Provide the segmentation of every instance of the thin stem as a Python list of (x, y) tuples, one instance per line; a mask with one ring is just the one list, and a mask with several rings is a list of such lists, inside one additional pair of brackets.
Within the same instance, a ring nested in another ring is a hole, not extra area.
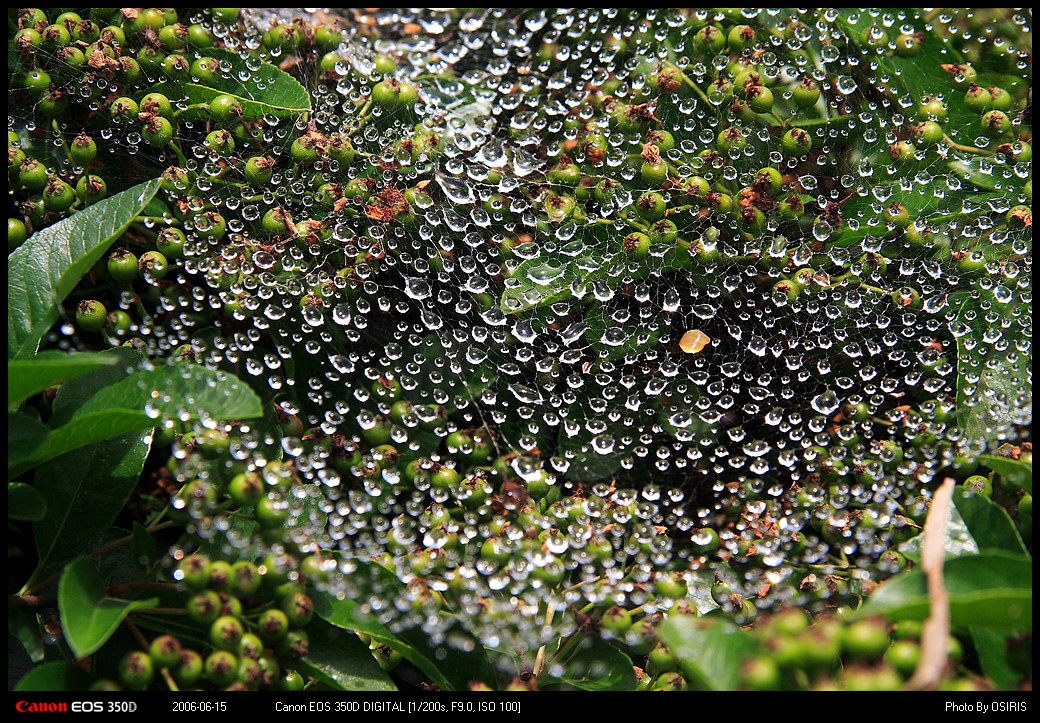
[(845, 120), (853, 118), (853, 114), (845, 114), (828, 118), (816, 118), (801, 120), (795, 120), (790, 122), (790, 126), (804, 129), (808, 127), (814, 127), (823, 125), (827, 125), (833, 122)]
[(983, 149), (972, 146), (967, 146), (959, 144), (952, 140), (949, 136), (944, 134), (943, 139), (949, 147), (955, 150), (966, 153), (990, 157), (996, 155), (996, 151), (992, 151), (987, 149)]

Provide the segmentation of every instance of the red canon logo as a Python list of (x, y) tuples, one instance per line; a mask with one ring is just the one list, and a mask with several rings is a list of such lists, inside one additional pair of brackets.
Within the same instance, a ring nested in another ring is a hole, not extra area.
[(69, 708), (68, 703), (62, 702), (40, 701), (32, 701), (20, 700), (15, 703), (15, 708), (16, 712), (25, 713), (51, 713), (68, 712)]

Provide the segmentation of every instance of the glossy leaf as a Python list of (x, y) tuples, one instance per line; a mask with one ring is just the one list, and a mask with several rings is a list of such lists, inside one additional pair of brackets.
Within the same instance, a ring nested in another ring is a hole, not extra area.
[(87, 272), (149, 203), (160, 187), (160, 179), (153, 179), (96, 203), (34, 234), (8, 257), (8, 360), (28, 358), (34, 354), (42, 337), (59, 318), (59, 306)]
[[(409, 630), (396, 634), (379, 622), (354, 599), (316, 591), (312, 598), (315, 604), (315, 613), (318, 617), (339, 628), (365, 634), (399, 652), (404, 658), (421, 670), (429, 679), (443, 690), (464, 690), (470, 680), (491, 680), (493, 673), (484, 651), (480, 646), (469, 652), (443, 646), (433, 647), (421, 631)], [(396, 599), (402, 584), (393, 573), (377, 564), (355, 561), (358, 569), (351, 575), (357, 599), (363, 599), (370, 595), (377, 595), (382, 599)]]
[(590, 637), (563, 666), (563, 674), (558, 678), (546, 676), (544, 680), (539, 679), (539, 686), (561, 683), (586, 691), (627, 691), (635, 689), (637, 682), (630, 657), (617, 648), (603, 640)]
[[(205, 103), (220, 95), (231, 95), (241, 104), (243, 113), (240, 120), (246, 121), (260, 119), (267, 114), (280, 117), (305, 114), (311, 112), (311, 99), (308, 90), (294, 78), (270, 63), (262, 62), (256, 70), (249, 70), (245, 61), (238, 53), (218, 48), (210, 48), (205, 51), (207, 56), (215, 58), (230, 69), (226, 72), (222, 71), (211, 83), (188, 82), (181, 86), (189, 104)], [(161, 91), (172, 97), (172, 89), (161, 86)]]
[[(428, 658), (419, 650), (408, 644), (364, 611), (355, 600), (317, 591), (312, 598), (315, 604), (315, 614), (334, 626), (358, 633), (364, 633), (381, 643), (388, 645), (401, 653), (403, 657), (429, 675), (431, 680), (443, 689), (451, 689), (451, 685), (434, 660)], [(374, 585), (381, 597), (394, 594), (385, 586), (399, 587), (401, 583), (386, 569), (373, 563), (359, 565), (359, 570), (355, 575), (355, 583), (366, 588), (370, 584)]]
[(347, 691), (396, 691), (397, 687), (386, 672), (380, 668), (368, 645), (360, 640), (356, 634), (320, 621), (317, 625), (311, 624), (309, 632), (310, 644), (307, 656), (296, 665), (302, 674), (310, 676), (336, 690)]
[(1013, 553), (1028, 554), (1028, 551), (1006, 509), (984, 495), (968, 493), (963, 486), (958, 486), (954, 492), (954, 502), (969, 531), (981, 550), (998, 549)]
[(755, 652), (755, 642), (748, 634), (729, 621), (697, 618), (686, 615), (667, 616), (659, 628), (659, 637), (680, 661), (682, 673), (693, 689), (723, 691), (737, 688), (742, 661)]
[(54, 350), (39, 353), (31, 359), (10, 361), (8, 368), (8, 402), (9, 408), (23, 400), (50, 387), (85, 374), (99, 367), (118, 363), (118, 359), (108, 355), (89, 353), (70, 353)]
[[(1030, 556), (991, 551), (947, 559), (943, 569), (944, 581), (949, 595), (951, 627), (962, 628), (970, 625), (1031, 630), (1032, 612), (1032, 564)], [(867, 600), (860, 610), (861, 615), (885, 615), (892, 619), (926, 619), (930, 613), (930, 603), (924, 574), (916, 570), (892, 578), (880, 586)]]
[(158, 604), (158, 598), (143, 600), (124, 600), (106, 596), (104, 584), (90, 557), (80, 557), (67, 566), (59, 582), (58, 603), (65, 638), (75, 656), (80, 659), (98, 650), (118, 628), (127, 615), (137, 609), (152, 607)]
[(52, 431), (47, 441), (29, 461), (36, 464), (90, 443), (133, 431), (151, 429), (162, 418), (198, 419), (203, 413), (222, 419), (248, 419), (262, 416), (262, 403), (252, 389), (235, 378), (199, 366), (188, 364), (173, 364), (136, 372), (125, 379), (100, 390), (84, 403), (66, 423)]
[(1031, 462), (993, 455), (980, 455), (979, 462), (995, 472), (1009, 482), (1031, 493), (1032, 487)]

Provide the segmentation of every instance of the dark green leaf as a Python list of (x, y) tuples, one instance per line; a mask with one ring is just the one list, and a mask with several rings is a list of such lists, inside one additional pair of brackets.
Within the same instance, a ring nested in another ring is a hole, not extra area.
[[(49, 429), (36, 418), (18, 412), (8, 411), (9, 424), (8, 429), (8, 463), (9, 471), (14, 470), (26, 460), (30, 458), (45, 442), (50, 433)], [(9, 473), (9, 478), (13, 477)]]
[(618, 272), (622, 269), (616, 263), (616, 255), (609, 252), (607, 242), (602, 233), (596, 233), (565, 244), (558, 252), (523, 260), (512, 273), (500, 300), (500, 309), (507, 314), (519, 313), (576, 297), (581, 298), (590, 292), (592, 283), (597, 280), (603, 280), (611, 271)]
[(7, 502), (9, 520), (29, 521), (40, 521), (46, 514), (46, 501), (33, 486), (22, 483), (9, 483)]
[(547, 676), (539, 681), (539, 685), (563, 683), (585, 691), (630, 691), (635, 689), (637, 682), (630, 657), (606, 641), (590, 636), (572, 657), (568, 659), (563, 667), (563, 675), (558, 678)]
[(132, 556), (133, 560), (137, 561), (137, 565), (149, 569), (159, 560), (158, 547), (156, 540), (150, 532), (143, 526), (139, 523), (135, 521), (133, 525), (132, 540)]
[[(191, 105), (205, 103), (220, 95), (232, 95), (242, 106), (242, 121), (261, 119), (266, 114), (280, 117), (310, 113), (311, 107), (310, 92), (293, 77), (271, 64), (263, 61), (256, 70), (250, 70), (239, 53), (224, 49), (210, 48), (205, 51), (207, 56), (212, 57), (229, 66), (228, 72), (222, 71), (210, 86), (194, 82), (182, 84), (183, 94)], [(175, 91), (164, 84), (160, 89), (172, 98)]]
[(659, 637), (679, 659), (683, 675), (693, 689), (724, 691), (737, 689), (741, 663), (755, 651), (755, 642), (749, 635), (730, 621), (697, 618), (686, 615), (673, 615), (666, 618), (659, 627)]
[(993, 681), (1000, 690), (1017, 690), (1022, 679), (1022, 674), (1012, 668), (1007, 659), (1008, 653), (1008, 632), (990, 628), (971, 626), (970, 631), (973, 645), (978, 656), (982, 671), (988, 679)]
[(979, 462), (999, 475), (1009, 482), (1031, 493), (1032, 486), (1031, 481), (1031, 462), (993, 455), (980, 455)]
[[(1030, 630), (1032, 615), (1032, 565), (1030, 556), (991, 551), (947, 559), (944, 565), (944, 581), (949, 595), (951, 624), (954, 628), (965, 628), (969, 625)], [(861, 615), (885, 615), (892, 619), (926, 619), (930, 613), (930, 604), (924, 572), (915, 570), (894, 577), (884, 583), (870, 596), (860, 610)]]
[(963, 486), (958, 486), (954, 492), (954, 500), (958, 512), (964, 520), (972, 536), (981, 550), (997, 549), (1020, 554), (1029, 554), (1013, 522), (1005, 508), (984, 495), (968, 493)]
[(592, 351), (598, 360), (607, 361), (618, 359), (633, 354), (640, 354), (658, 345), (660, 341), (661, 327), (649, 328), (646, 323), (633, 318), (619, 324), (601, 304), (596, 304), (587, 313), (584, 320), (590, 327), (585, 335)]
[(310, 646), (308, 654), (296, 667), (302, 674), (311, 676), (334, 689), (344, 691), (394, 691), (398, 689), (387, 673), (380, 668), (368, 645), (360, 640), (355, 633), (319, 621), (309, 627)]
[(45, 663), (34, 668), (17, 683), (13, 690), (22, 692), (27, 691), (67, 691), (86, 690), (93, 681), (91, 675), (82, 668), (70, 662), (62, 661), (53, 661)]
[(422, 631), (406, 631), (399, 635), (392, 632), (361, 607), (356, 600), (377, 596), (384, 600), (393, 600), (403, 594), (403, 585), (392, 572), (375, 563), (356, 561), (357, 569), (351, 576), (351, 582), (355, 587), (350, 596), (343, 598), (317, 591), (313, 596), (316, 615), (336, 627), (365, 634), (397, 651), (444, 691), (462, 689), (472, 680), (488, 680), (494, 677), (482, 647), (468, 653), (445, 645), (434, 650)]
[(10, 361), (8, 369), (8, 399), (9, 409), (21, 401), (52, 386), (87, 373), (99, 367), (118, 363), (118, 359), (108, 355), (89, 353), (69, 353), (52, 350), (42, 352), (28, 360)]
[(248, 419), (262, 416), (262, 402), (251, 388), (234, 378), (198, 365), (179, 363), (136, 372), (125, 379), (100, 390), (76, 410), (68, 422), (52, 431), (47, 441), (33, 456), (29, 463), (36, 464), (90, 443), (136, 430), (145, 430), (154, 427), (159, 419), (198, 419), (203, 413), (219, 419)]
[(92, 654), (100, 648), (116, 630), (126, 616), (134, 610), (157, 605), (158, 599), (130, 601), (107, 597), (103, 582), (90, 558), (80, 557), (68, 565), (59, 581), (58, 605), (61, 616), (64, 635), (73, 653), (79, 658)]
[[(23, 605), (13, 605), (9, 607), (8, 620), (9, 635), (19, 641), (29, 662), (39, 664), (45, 660), (48, 645), (42, 640), (40, 620), (37, 615), (36, 609)], [(9, 668), (13, 666), (10, 659), (14, 656), (9, 651)]]
[(35, 486), (47, 502), (47, 515), (32, 527), (40, 560), (39, 569), (61, 564), (75, 557), (92, 546), (119, 514), (136, 485), (148, 455), (149, 446), (143, 442), (138, 432), (101, 441), (45, 462), (35, 470)]
[(35, 353), (41, 338), (59, 317), (59, 306), (85, 274), (148, 204), (160, 187), (160, 179), (152, 179), (90, 206), (34, 234), (8, 257), (8, 296), (9, 360), (29, 357)]

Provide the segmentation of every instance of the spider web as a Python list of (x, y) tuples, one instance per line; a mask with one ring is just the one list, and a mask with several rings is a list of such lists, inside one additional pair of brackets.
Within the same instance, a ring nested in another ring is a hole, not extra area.
[[(1019, 201), (1023, 170), (999, 154), (980, 158), (944, 144), (901, 166), (890, 150), (911, 135), (915, 80), (894, 75), (879, 51), (848, 42), (852, 32), (876, 22), (895, 34), (931, 25), (916, 13), (888, 16), (824, 13), (813, 26), (771, 11), (717, 19), (705, 11), (489, 10), (458, 16), (432, 11), (383, 11), (367, 19), (381, 39), (349, 31), (335, 72), (314, 84), (312, 118), (267, 118), (257, 129), (279, 163), (269, 188), (238, 195), (222, 182), (224, 167), (202, 150), (184, 160), (200, 177), (186, 202), (220, 209), (230, 232), (220, 246), (190, 238), (189, 254), (144, 333), (156, 357), (190, 343), (199, 359), (267, 382), (279, 411), (343, 445), (365, 448), (366, 432), (386, 423), (402, 459), (454, 464), (445, 437), (458, 430), (478, 430), (494, 448), (486, 472), (501, 508), (514, 514), (527, 500), (506, 496), (502, 477), (531, 484), (547, 473), (561, 500), (541, 517), (550, 542), (512, 567), (494, 570), (478, 558), (476, 542), (496, 535), (509, 550), (522, 547), (527, 531), (496, 533), (476, 514), (451, 528), (467, 549), (443, 577), (418, 575), (406, 554), (391, 559), (411, 601), (465, 579), (463, 605), (483, 639), (504, 637), (501, 622), (519, 609), (524, 641), (545, 634), (531, 616), (544, 603), (561, 610), (581, 600), (645, 604), (647, 586), (661, 570), (706, 571), (699, 591), (719, 572), (694, 548), (707, 527), (720, 530), (725, 560), (746, 561), (748, 539), (758, 545), (766, 570), (733, 582), (750, 596), (777, 582), (778, 597), (798, 600), (791, 572), (837, 553), (866, 570), (892, 545), (883, 530), (910, 512), (939, 472), (1032, 425), (1028, 350), (1031, 328), (1031, 230), (994, 232), (994, 220)], [(276, 447), (314, 488), (294, 504), (294, 534), (302, 549), (347, 551), (355, 561), (379, 557), (393, 544), (437, 550), (449, 534), (422, 517), (445, 500), (429, 489), (410, 489), (369, 455), (350, 473), (336, 470), (327, 452), (308, 452), (299, 434), (257, 440)], [(732, 96), (704, 90), (744, 57), (774, 90), (776, 115), (749, 117), (731, 105)], [(292, 141), (306, 131), (349, 134), (359, 154), (347, 169), (324, 158), (310, 166), (290, 164)], [(415, 110), (384, 111), (367, 101), (377, 53), (397, 60), (396, 77), (421, 89)], [(757, 40), (741, 55), (704, 53), (695, 30), (722, 20), (753, 24)], [(447, 634), (444, 621), (341, 583), (383, 622)], [(325, 225), (314, 241), (260, 238), (256, 221), (275, 206)], [(651, 191), (664, 196), (670, 221), (640, 254), (624, 248), (626, 235), (653, 230), (639, 199)], [(839, 532), (826, 543), (798, 492), (816, 503), (867, 511), (875, 523), (854, 531), (846, 509), (825, 522)], [(371, 195), (326, 207), (314, 199), (321, 184), (367, 178)], [(559, 594), (532, 580), (530, 570), (555, 564), (576, 574), (580, 593)], [(788, 156), (777, 149), (787, 113), (811, 134), (813, 152)], [(966, 146), (978, 143), (954, 108), (961, 86), (950, 76), (948, 140)], [(790, 91), (804, 76), (816, 79), (824, 94), (811, 113), (797, 114)], [(392, 380), (414, 406), (397, 422), (372, 385)], [(657, 152), (671, 165), (670, 181), (646, 183), (641, 166)], [(739, 128), (747, 143), (730, 154), (710, 153), (724, 129)], [(158, 168), (180, 160), (125, 137), (130, 146)], [(702, 177), (737, 207), (688, 190), (690, 177)], [(806, 204), (803, 216), (784, 220), (777, 206), (794, 193)], [(756, 174), (768, 166), (781, 171), (782, 190), (764, 189)], [(973, 277), (954, 265), (950, 251), (983, 260)], [(585, 544), (605, 539), (614, 552), (607, 561), (590, 559)], [(895, 201), (913, 214), (910, 231), (886, 217)], [(673, 95), (654, 88), (668, 68), (681, 80)], [(582, 170), (576, 186), (552, 173), (570, 161)], [(199, 328), (198, 314), (232, 306), (209, 328)], [(640, 108), (635, 129), (615, 115), (624, 106)], [(708, 340), (691, 353), (680, 344), (689, 330)], [(981, 369), (970, 394), (964, 387), (965, 367)], [(640, 573), (621, 580), (622, 561), (631, 557)], [(417, 190), (407, 209), (398, 202), (407, 188)], [(204, 138), (205, 122), (180, 126)], [(311, 80), (315, 67), (294, 67)]]

